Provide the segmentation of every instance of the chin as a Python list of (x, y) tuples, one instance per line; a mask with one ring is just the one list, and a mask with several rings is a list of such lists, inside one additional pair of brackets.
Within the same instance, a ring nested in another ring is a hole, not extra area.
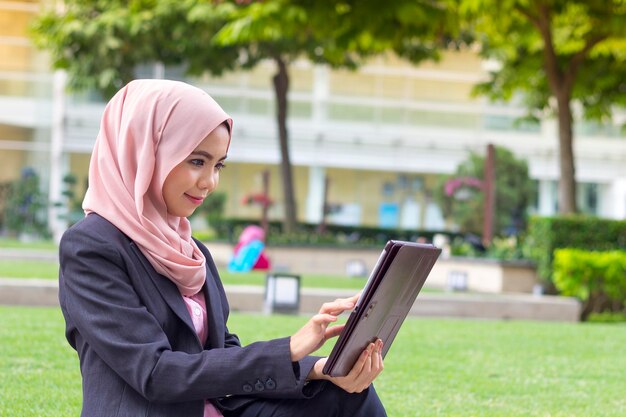
[(171, 210), (173, 211), (168, 210), (168, 214), (172, 216), (179, 217), (184, 217), (186, 218), (191, 216), (195, 212), (195, 208), (194, 210)]

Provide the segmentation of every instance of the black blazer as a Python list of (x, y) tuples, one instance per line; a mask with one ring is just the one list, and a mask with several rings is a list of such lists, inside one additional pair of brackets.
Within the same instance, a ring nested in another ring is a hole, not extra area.
[(203, 288), (207, 306), (209, 335), (205, 347), (200, 343), (182, 297), (173, 282), (157, 273), (135, 244), (107, 220), (96, 214), (91, 214), (66, 231), (60, 243), (60, 277), (59, 298), (66, 325), (66, 338), (79, 355), (83, 386), (83, 416), (125, 416), (202, 417), (204, 399), (210, 399), (220, 409), (233, 409), (258, 398), (307, 398), (320, 388), (321, 384), (310, 384), (304, 389), (305, 379), (317, 358), (308, 357), (297, 363), (290, 362), (289, 337), (242, 346), (236, 335), (229, 332), (226, 325), (229, 309), (223, 286), (212, 258), (205, 246), (197, 242), (207, 261), (207, 279)]

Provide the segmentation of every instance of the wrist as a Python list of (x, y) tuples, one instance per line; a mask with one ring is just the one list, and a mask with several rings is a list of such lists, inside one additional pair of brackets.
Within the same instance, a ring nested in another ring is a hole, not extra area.
[(326, 358), (322, 358), (317, 361), (316, 361), (314, 365), (311, 369), (307, 377), (307, 380), (327, 380), (329, 379), (327, 375), (325, 375), (322, 371), (324, 367), (326, 360)]
[(299, 345), (296, 339), (292, 336), (290, 339), (289, 344), (290, 353), (292, 362), (297, 362), (301, 360), (305, 355), (302, 354), (299, 348)]

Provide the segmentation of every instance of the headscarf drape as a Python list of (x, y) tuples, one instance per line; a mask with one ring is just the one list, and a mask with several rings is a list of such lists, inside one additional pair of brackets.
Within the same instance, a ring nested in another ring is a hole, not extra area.
[(183, 295), (192, 295), (201, 290), (206, 278), (205, 259), (191, 236), (189, 219), (168, 214), (162, 193), (163, 184), (170, 171), (186, 158), (208, 134), (225, 121), (232, 133), (232, 120), (216, 102), (203, 90), (182, 82), (165, 80), (136, 80), (129, 83), (114, 96), (106, 106), (90, 163), (88, 189), (82, 206), (86, 214), (94, 212), (107, 219), (137, 244), (156, 271), (173, 281)]

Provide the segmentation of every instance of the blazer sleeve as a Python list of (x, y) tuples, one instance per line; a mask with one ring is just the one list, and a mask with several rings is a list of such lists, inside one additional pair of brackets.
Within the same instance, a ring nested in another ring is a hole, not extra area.
[[(249, 386), (257, 381), (271, 381), (271, 392), (264, 389), (263, 396), (290, 398), (305, 397), (304, 383), (311, 366), (310, 359), (302, 362), (307, 374), (298, 375), (300, 364), (293, 365), (290, 359), (289, 338), (254, 343), (244, 347), (239, 346), (235, 335), (227, 335), (228, 347), (204, 350), (194, 353), (173, 350), (159, 322), (145, 307), (135, 289), (119, 246), (102, 236), (79, 229), (68, 229), (60, 244), (60, 301), (68, 326), (68, 339), (73, 346), (80, 340), (81, 349), (90, 349), (120, 377), (149, 401), (158, 402), (175, 402), (243, 395), (250, 395)], [(81, 363), (82, 372), (89, 372), (89, 363)]]

